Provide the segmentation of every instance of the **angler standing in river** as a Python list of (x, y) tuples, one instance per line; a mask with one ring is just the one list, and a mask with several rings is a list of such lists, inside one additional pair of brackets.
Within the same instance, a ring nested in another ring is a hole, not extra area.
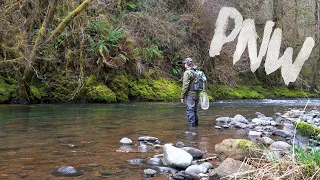
[(186, 69), (183, 75), (183, 84), (181, 96), (181, 103), (185, 103), (186, 100), (186, 112), (188, 119), (188, 123), (189, 127), (198, 126), (198, 120), (197, 107), (198, 107), (200, 91), (197, 91), (193, 89), (193, 85), (195, 82), (195, 76), (192, 72), (196, 67), (193, 63), (191, 58), (186, 58), (183, 62)]

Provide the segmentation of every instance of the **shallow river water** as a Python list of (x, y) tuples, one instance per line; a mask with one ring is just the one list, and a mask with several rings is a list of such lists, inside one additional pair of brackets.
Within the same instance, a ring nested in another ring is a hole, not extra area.
[[(303, 99), (296, 100), (248, 100), (214, 101), (208, 110), (199, 110), (199, 127), (191, 131), (198, 135), (191, 135), (185, 132), (190, 131), (187, 127), (187, 119), (185, 113), (185, 105), (177, 103), (144, 103), (122, 104), (61, 104), (39, 105), (0, 105), (0, 179), (122, 179), (143, 179), (143, 169), (151, 167), (147, 164), (131, 165), (125, 161), (136, 158), (145, 159), (162, 152), (155, 150), (147, 152), (138, 152), (138, 136), (153, 136), (158, 137), (162, 144), (181, 141), (185, 144), (205, 151), (207, 155), (214, 154), (214, 145), (227, 138), (243, 138), (235, 129), (225, 130), (214, 130), (216, 117), (228, 116), (232, 117), (239, 113), (248, 119), (254, 118), (257, 111), (270, 116), (277, 112), (283, 113), (287, 110), (294, 108), (303, 109), (308, 101), (308, 109), (320, 106), (320, 99), (307, 100)], [(56, 177), (51, 173), (62, 165), (73, 166), (83, 173), (80, 177)], [(131, 149), (123, 149), (118, 142), (122, 137), (127, 137), (133, 140), (134, 144)], [(152, 179), (166, 179), (163, 175)]]

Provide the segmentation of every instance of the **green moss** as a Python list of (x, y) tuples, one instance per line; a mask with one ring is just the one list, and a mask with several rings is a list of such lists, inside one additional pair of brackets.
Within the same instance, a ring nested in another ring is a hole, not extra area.
[(113, 91), (103, 84), (98, 84), (100, 85), (89, 87), (88, 90), (87, 95), (89, 99), (90, 100), (94, 102), (103, 102), (112, 103), (117, 101), (115, 93)]
[(162, 101), (169, 101), (177, 99), (179, 99), (181, 91), (181, 87), (175, 82), (164, 79), (157, 79), (159, 80), (154, 80), (152, 86), (153, 86), (152, 90), (153, 89), (155, 97), (155, 99)]
[(30, 88), (30, 92), (33, 99), (35, 101), (41, 100), (42, 98), (46, 96), (46, 94), (44, 89), (41, 85), (40, 87), (31, 86)]
[(319, 134), (320, 132), (320, 128), (315, 127), (312, 125), (308, 123), (304, 122), (297, 122), (299, 123), (295, 123), (295, 125), (299, 133), (303, 136), (315, 136)]
[(181, 91), (181, 86), (176, 82), (165, 79), (159, 79), (155, 80), (147, 79), (137, 79), (139, 80), (130, 81), (129, 85), (130, 87), (130, 96), (135, 98), (134, 99), (142, 100), (155, 101), (169, 101), (177, 99), (179, 99)]
[(220, 99), (262, 99), (265, 97), (260, 93), (259, 93), (252, 88), (248, 86), (231, 87), (227, 86), (218, 86), (210, 88), (209, 89), (208, 91), (210, 95), (211, 95), (215, 98)]
[(129, 81), (127, 77), (128, 76), (122, 75), (118, 75), (114, 77), (113, 77), (110, 83), (110, 86), (109, 86), (116, 95), (117, 100), (121, 102), (128, 102), (129, 100), (128, 96), (129, 92), (128, 90), (129, 86)]
[(2, 78), (0, 78), (0, 103), (7, 103), (14, 99), (17, 95), (17, 84), (9, 84)]
[(271, 92), (274, 92), (275, 96), (280, 97), (293, 97), (291, 98), (296, 97), (317, 97), (317, 94), (312, 93), (299, 90), (292, 90), (285, 88), (275, 88), (271, 90), (273, 91)]
[(267, 98), (286, 97), (290, 98), (297, 97), (317, 97), (317, 94), (312, 93), (298, 90), (293, 90), (286, 88), (278, 88), (268, 89), (263, 87), (259, 85), (255, 85), (253, 86), (240, 86), (236, 87), (224, 86), (220, 86), (210, 87), (208, 91), (208, 93), (212, 96), (217, 99), (260, 99)]
[(237, 140), (236, 143), (237, 147), (238, 147), (242, 150), (246, 151), (253, 150), (257, 149), (257, 146), (255, 145), (256, 144), (250, 141), (245, 139), (240, 139), (242, 140)]

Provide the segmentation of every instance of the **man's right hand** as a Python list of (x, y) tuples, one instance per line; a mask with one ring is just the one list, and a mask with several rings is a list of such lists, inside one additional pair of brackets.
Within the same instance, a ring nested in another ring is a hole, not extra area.
[(184, 99), (182, 97), (181, 102), (182, 103), (184, 103)]

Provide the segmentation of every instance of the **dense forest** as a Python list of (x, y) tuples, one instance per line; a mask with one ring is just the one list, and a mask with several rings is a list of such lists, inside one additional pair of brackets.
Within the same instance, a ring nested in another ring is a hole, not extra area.
[[(185, 57), (191, 57), (196, 63), (207, 75), (209, 87), (208, 92), (212, 98), (261, 98), (284, 97), (317, 97), (320, 83), (319, 76), (320, 61), (319, 24), (319, 0), (159, 0), (49, 0), (45, 1), (35, 0), (0, 0), (0, 103), (40, 103), (63, 102), (118, 102), (141, 101), (169, 101), (179, 99), (181, 88), (180, 80), (184, 69), (181, 63)], [(214, 33), (216, 19), (221, 7), (235, 7), (245, 19), (250, 18), (255, 20), (258, 36), (258, 43), (261, 38), (266, 21), (271, 20), (284, 31), (281, 46), (282, 53), (288, 47), (292, 47), (294, 51), (293, 60), (297, 55), (306, 37), (313, 37), (316, 43), (309, 60), (305, 63), (297, 81), (286, 86), (282, 80), (280, 69), (269, 75), (265, 74), (263, 63), (255, 73), (250, 72), (249, 56), (246, 51), (241, 60), (233, 66), (232, 57), (237, 42), (231, 43), (224, 46), (220, 56), (209, 58), (209, 51), (211, 40)]]

